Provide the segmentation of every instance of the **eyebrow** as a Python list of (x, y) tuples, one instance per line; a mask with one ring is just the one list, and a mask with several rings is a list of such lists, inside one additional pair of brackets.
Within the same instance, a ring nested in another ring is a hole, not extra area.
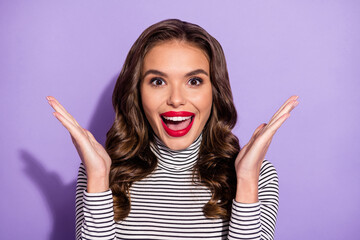
[[(164, 73), (160, 71), (152, 69), (149, 69), (151, 70), (146, 71), (142, 78), (145, 78), (147, 75), (152, 74), (161, 76), (166, 77), (168, 76)], [(209, 75), (205, 70), (201, 69), (197, 69), (195, 70), (190, 72), (185, 75), (187, 77), (199, 74), (205, 74), (203, 75), (209, 76)]]
[(188, 77), (194, 75), (200, 74), (204, 74), (204, 75), (208, 76), (208, 74), (205, 70), (201, 69), (197, 69), (197, 70), (192, 71), (186, 74), (185, 76)]

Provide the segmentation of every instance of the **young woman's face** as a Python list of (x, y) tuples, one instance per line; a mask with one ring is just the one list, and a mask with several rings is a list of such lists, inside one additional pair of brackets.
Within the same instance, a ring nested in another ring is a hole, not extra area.
[(179, 150), (187, 148), (201, 133), (211, 113), (212, 101), (212, 87), (210, 79), (209, 61), (204, 51), (192, 44), (173, 40), (155, 45), (145, 56), (142, 69), (142, 78), (140, 86), (140, 91), (144, 112), (154, 132), (170, 149)]

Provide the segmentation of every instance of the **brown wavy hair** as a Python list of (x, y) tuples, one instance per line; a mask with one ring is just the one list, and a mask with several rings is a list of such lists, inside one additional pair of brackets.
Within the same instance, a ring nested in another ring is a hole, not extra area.
[(203, 210), (205, 216), (211, 218), (220, 218), (229, 219), (231, 212), (231, 204), (236, 192), (236, 176), (234, 162), (240, 148), (238, 138), (230, 132), (236, 124), (237, 114), (233, 102), (225, 58), (222, 48), (218, 41), (198, 25), (175, 19), (169, 19), (157, 23), (147, 28), (134, 43), (128, 54), (113, 91), (112, 101), (115, 112), (115, 121), (107, 134), (106, 149), (112, 160), (110, 175), (110, 187), (113, 193), (115, 220), (119, 221), (127, 217), (130, 211), (131, 205), (129, 190), (133, 182), (141, 180), (155, 170), (158, 160), (150, 149), (150, 144), (154, 139), (152, 129), (146, 118), (142, 107), (139, 86), (141, 79), (141, 69), (144, 57), (149, 50), (157, 44), (167, 41), (174, 40), (183, 41), (194, 44), (204, 51), (208, 55), (210, 66), (210, 77), (212, 85), (213, 99), (212, 112), (202, 132), (203, 136), (198, 159), (193, 172), (193, 180), (207, 186), (212, 192), (211, 199), (204, 205)]

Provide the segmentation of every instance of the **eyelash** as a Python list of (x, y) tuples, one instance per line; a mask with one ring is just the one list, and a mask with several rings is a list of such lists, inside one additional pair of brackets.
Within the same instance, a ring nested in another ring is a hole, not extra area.
[(200, 78), (198, 77), (194, 77), (190, 79), (189, 79), (188, 83), (189, 83), (194, 80), (198, 82), (198, 83), (194, 85), (190, 84), (192, 86), (198, 86), (202, 84), (203, 82), (204, 81)]
[[(165, 84), (165, 82), (162, 78), (156, 77), (150, 80), (151, 85), (156, 86), (154, 87), (159, 87)], [(201, 78), (197, 77), (193, 77), (188, 80), (188, 83), (192, 86), (198, 86), (202, 84), (203, 82), (203, 80)], [(194, 80), (198, 82), (195, 84), (190, 84)], [(161, 81), (163, 83), (159, 85), (158, 86), (157, 81)]]
[[(164, 85), (165, 81), (161, 78), (155, 77), (157, 78), (152, 78), (150, 81), (151, 85), (156, 86), (154, 87), (158, 87)], [(156, 81), (160, 81), (158, 80), (162, 81), (163, 84), (159, 85), (156, 84)]]

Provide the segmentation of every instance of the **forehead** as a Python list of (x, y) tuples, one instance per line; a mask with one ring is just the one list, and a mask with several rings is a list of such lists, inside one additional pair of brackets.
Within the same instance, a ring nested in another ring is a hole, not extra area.
[(170, 70), (179, 69), (181, 68), (193, 70), (195, 68), (201, 68), (208, 72), (209, 70), (209, 60), (208, 56), (205, 51), (195, 44), (186, 41), (174, 40), (162, 42), (155, 45), (147, 52), (144, 58), (142, 69), (144, 71), (153, 68), (162, 68)]

